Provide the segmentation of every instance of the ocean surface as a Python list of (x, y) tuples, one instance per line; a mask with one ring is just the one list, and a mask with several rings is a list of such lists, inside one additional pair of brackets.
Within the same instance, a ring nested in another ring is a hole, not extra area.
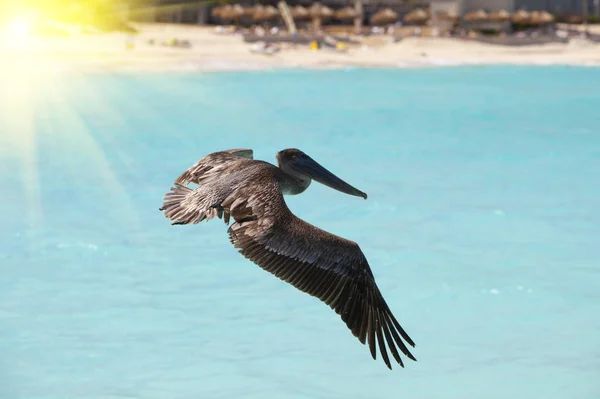
[[(292, 71), (235, 73), (17, 75), (0, 77), (0, 186), (2, 190), (0, 237), (0, 399), (124, 399), (287, 398), (592, 399), (600, 397), (600, 69), (563, 67), (462, 67), (415, 70)], [(389, 371), (378, 357), (376, 362), (331, 309), (245, 260), (229, 243), (225, 225), (219, 221), (190, 226), (171, 226), (158, 209), (174, 178), (203, 156), (220, 149), (253, 147), (256, 158), (274, 162), (276, 151), (295, 146), (370, 196), (366, 202), (314, 183), (304, 194), (286, 199), (293, 212), (315, 225), (359, 243), (394, 314), (417, 344), (413, 352), (418, 360)]]

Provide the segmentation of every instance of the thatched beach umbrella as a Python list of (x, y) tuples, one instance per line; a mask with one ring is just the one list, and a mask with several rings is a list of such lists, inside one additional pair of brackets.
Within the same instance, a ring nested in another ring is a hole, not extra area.
[(464, 20), (472, 22), (477, 21), (483, 21), (487, 20), (488, 16), (488, 14), (483, 10), (477, 10), (466, 14), (463, 18)]
[(407, 14), (404, 16), (403, 21), (410, 24), (423, 24), (428, 21), (429, 17), (428, 13), (424, 10), (419, 8), (411, 11)]
[(545, 11), (533, 11), (530, 15), (530, 23), (540, 25), (551, 23), (554, 21), (554, 16), (551, 14)]
[(265, 6), (259, 4), (248, 9), (251, 11), (250, 15), (255, 22), (261, 18), (265, 11)]
[(436, 13), (436, 17), (438, 20), (445, 21), (456, 21), (458, 18), (458, 14), (452, 11), (441, 11)]
[(320, 18), (324, 20), (331, 18), (333, 15), (333, 11), (330, 7), (325, 6), (318, 2), (316, 2), (308, 9), (309, 13), (312, 18)]
[(324, 6), (320, 3), (316, 1), (309, 9), (309, 13), (313, 20), (314, 28), (316, 30), (320, 30), (323, 21), (332, 18), (334, 13), (332, 9), (326, 6)]
[(243, 17), (252, 17), (255, 11), (256, 6), (245, 6), (247, 7), (243, 7), (244, 12)]
[(355, 19), (358, 15), (358, 14), (354, 8), (350, 7), (345, 7), (335, 11), (334, 15), (335, 19), (342, 21), (349, 21)]
[(212, 8), (211, 13), (211, 15), (212, 17), (221, 19), (222, 18), (221, 16), (222, 12), (225, 7), (223, 6), (220, 6)]
[(537, 24), (537, 22), (536, 22), (539, 18), (539, 11), (531, 11), (529, 15), (528, 23), (533, 24)]
[(219, 12), (219, 17), (224, 20), (228, 20), (233, 21), (237, 25), (239, 18), (244, 15), (244, 8), (238, 4), (234, 5), (227, 5), (222, 8)]
[(276, 19), (281, 15), (278, 9), (272, 6), (265, 6), (259, 5), (254, 7), (254, 11), (252, 15), (253, 20), (262, 22), (271, 21)]
[(525, 24), (529, 23), (530, 19), (530, 13), (524, 10), (518, 10), (518, 11), (512, 14), (511, 16), (511, 20), (513, 23), (520, 24)]
[(244, 15), (244, 6), (243, 8), (240, 4), (236, 4), (232, 6), (232, 11), (235, 17), (239, 17), (238, 18)]
[(488, 20), (493, 21), (506, 21), (510, 20), (511, 16), (509, 12), (505, 10), (500, 10), (490, 13), (488, 16)]
[(265, 10), (265, 12), (268, 18), (271, 20), (278, 18), (281, 14), (279, 9), (271, 5), (268, 5)]
[(379, 11), (372, 15), (370, 19), (371, 24), (381, 26), (385, 25), (392, 24), (398, 21), (399, 17), (397, 13), (389, 8), (384, 9)]
[(311, 17), (316, 18), (314, 17), (319, 17), (325, 19), (331, 18), (333, 15), (333, 10), (330, 8), (318, 2), (315, 2), (308, 10), (308, 11)]
[(293, 7), (291, 11), (291, 15), (294, 20), (306, 20), (310, 19), (310, 13), (308, 9), (302, 6), (298, 5), (298, 6)]
[[(555, 22), (555, 16), (546, 11), (542, 11), (541, 14), (542, 14), (541, 17), (546, 23), (550, 23)], [(596, 10), (598, 10), (598, 2), (596, 2)], [(598, 15), (598, 13), (595, 14)]]

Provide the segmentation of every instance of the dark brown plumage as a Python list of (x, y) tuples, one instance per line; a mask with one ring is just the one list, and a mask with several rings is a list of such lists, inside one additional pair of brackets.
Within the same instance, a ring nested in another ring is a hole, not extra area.
[[(326, 303), (338, 314), (361, 343), (368, 343), (372, 357), (376, 359), (376, 343), (386, 365), (391, 369), (387, 348), (398, 364), (404, 366), (398, 350), (412, 360), (416, 360), (404, 342), (414, 347), (414, 343), (395, 318), (377, 286), (372, 272), (364, 255), (356, 243), (326, 232), (296, 217), (286, 205), (283, 194), (303, 192), (313, 178), (341, 191), (366, 198), (365, 194), (332, 175), (301, 151), (293, 149), (283, 151), (278, 154), (279, 168), (265, 162), (252, 160), (252, 150), (238, 149), (209, 154), (176, 179), (175, 186), (165, 195), (162, 211), (175, 224), (198, 223), (216, 216), (228, 223), (231, 217), (234, 221), (228, 230), (231, 241), (241, 254), (270, 273)], [(193, 183), (200, 185), (194, 190), (183, 185)]]

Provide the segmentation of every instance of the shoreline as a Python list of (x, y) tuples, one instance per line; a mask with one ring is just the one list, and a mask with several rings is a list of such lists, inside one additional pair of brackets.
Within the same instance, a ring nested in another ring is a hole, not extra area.
[[(134, 50), (126, 50), (126, 42), (132, 38), (122, 34), (109, 34), (71, 38), (38, 39), (27, 48), (0, 49), (0, 71), (4, 73), (43, 72), (233, 72), (299, 69), (313, 70), (369, 68), (380, 69), (413, 69), (470, 66), (565, 66), (600, 67), (600, 44), (574, 38), (570, 43), (555, 43), (526, 46), (506, 46), (453, 38), (409, 37), (395, 42), (384, 36), (372, 36), (358, 39), (358, 44), (348, 46), (345, 53), (326, 48), (315, 51), (306, 45), (283, 44), (280, 51), (270, 55), (251, 52), (251, 44), (244, 42), (240, 35), (221, 35), (214, 32), (215, 28), (160, 24), (142, 25), (141, 32), (133, 40)], [(191, 48), (173, 48), (160, 45), (173, 38), (189, 41)], [(149, 44), (150, 39), (154, 41), (154, 45)]]

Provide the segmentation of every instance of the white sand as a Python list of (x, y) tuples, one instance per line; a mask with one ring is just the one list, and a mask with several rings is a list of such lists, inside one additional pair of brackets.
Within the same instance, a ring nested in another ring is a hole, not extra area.
[[(24, 46), (17, 48), (0, 47), (0, 69), (16, 71), (29, 70), (53, 70), (66, 71), (75, 69), (97, 71), (183, 71), (256, 70), (276, 68), (333, 68), (356, 67), (423, 67), (453, 65), (490, 64), (549, 65), (559, 64), (600, 66), (600, 45), (577, 39), (567, 44), (555, 44), (521, 47), (500, 46), (448, 38), (407, 38), (394, 44), (386, 37), (363, 38), (361, 44), (350, 46), (345, 54), (326, 49), (314, 51), (305, 45), (287, 46), (274, 55), (255, 54), (250, 51), (250, 44), (244, 43), (240, 35), (217, 35), (213, 27), (196, 27), (162, 24), (140, 24), (142, 32), (134, 38), (135, 48), (132, 52), (125, 49), (126, 36), (122, 34), (83, 36), (75, 38), (45, 39), (35, 38)], [(172, 37), (191, 42), (192, 48), (170, 48), (159, 45)], [(148, 39), (154, 39), (156, 43), (153, 47), (147, 43)]]

